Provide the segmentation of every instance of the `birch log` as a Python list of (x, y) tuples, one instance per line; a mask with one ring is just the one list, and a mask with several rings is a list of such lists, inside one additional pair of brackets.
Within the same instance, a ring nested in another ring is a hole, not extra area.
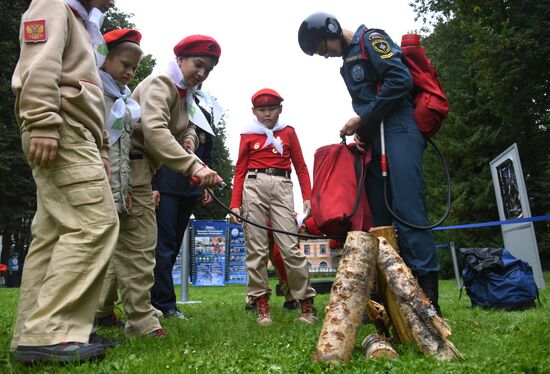
[(348, 361), (355, 345), (358, 330), (361, 324), (370, 293), (373, 287), (379, 243), (377, 238), (365, 232), (354, 231), (348, 233), (335, 279), (331, 291), (329, 303), (325, 310), (326, 314), (313, 360), (325, 362), (336, 361)]
[(395, 301), (398, 313), (406, 324), (419, 348), (425, 355), (433, 357), (438, 360), (451, 360), (455, 358), (464, 358), (461, 354), (447, 338), (451, 335), (450, 328), (436, 312), (430, 301), (422, 291), (412, 273), (390, 243), (384, 237), (378, 237), (380, 242), (378, 260), (378, 266), (387, 285), (387, 289), (391, 294), (391, 299)]
[[(389, 329), (393, 331), (392, 340), (396, 343), (406, 343), (415, 342), (410, 330), (400, 314), (392, 293), (388, 290), (386, 281), (377, 262), (377, 275), (376, 280), (379, 294), (383, 298), (385, 309), (391, 323)], [(398, 250), (397, 232), (394, 226), (382, 226), (371, 228), (369, 231), (372, 235), (379, 238), (381, 237), (385, 238), (394, 249)]]

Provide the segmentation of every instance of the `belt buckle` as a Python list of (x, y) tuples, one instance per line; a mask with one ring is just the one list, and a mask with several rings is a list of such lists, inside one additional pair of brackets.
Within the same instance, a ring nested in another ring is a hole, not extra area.
[(275, 169), (273, 168), (266, 168), (265, 171), (266, 174), (270, 175), (274, 175), (274, 173)]

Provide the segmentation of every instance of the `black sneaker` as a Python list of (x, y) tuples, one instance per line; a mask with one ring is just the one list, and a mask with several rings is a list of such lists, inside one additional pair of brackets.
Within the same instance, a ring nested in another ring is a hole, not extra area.
[(105, 346), (97, 344), (70, 342), (52, 345), (38, 346), (18, 346), (13, 354), (13, 361), (25, 364), (31, 364), (40, 362), (59, 363), (82, 362), (104, 359), (106, 352)]
[(117, 345), (122, 344), (122, 340), (111, 340), (94, 332), (90, 335), (89, 342), (90, 343), (96, 344), (100, 344), (107, 348), (107, 349), (116, 347)]
[(97, 326), (102, 327), (117, 327), (124, 328), (125, 324), (120, 320), (117, 317), (114, 313), (112, 314), (104, 317), (96, 318)]
[(173, 309), (163, 313), (165, 319), (174, 318), (184, 320), (188, 320), (188, 319), (182, 312), (177, 309)]
[(290, 301), (286, 301), (283, 303), (283, 307), (288, 310), (295, 310), (299, 308), (300, 308), (300, 303), (296, 300), (288, 300)]

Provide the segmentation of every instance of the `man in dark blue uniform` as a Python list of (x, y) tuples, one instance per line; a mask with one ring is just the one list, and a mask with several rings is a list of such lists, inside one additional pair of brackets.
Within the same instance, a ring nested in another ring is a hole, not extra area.
[[(189, 177), (173, 171), (167, 167), (162, 166), (153, 177), (152, 183), (153, 197), (155, 201), (157, 225), (158, 230), (156, 252), (156, 262), (154, 270), (155, 281), (151, 291), (151, 301), (153, 306), (161, 311), (165, 318), (173, 318), (186, 319), (183, 313), (177, 308), (172, 275), (172, 269), (176, 261), (182, 242), (185, 230), (188, 224), (193, 207), (200, 197), (205, 205), (212, 201), (211, 197), (201, 186), (191, 186)], [(199, 139), (199, 145), (195, 150), (191, 149), (201, 160), (210, 166), (211, 162), (213, 143), (213, 135), (200, 127), (196, 126), (196, 132)], [(207, 120), (211, 123), (211, 117), (207, 110), (202, 110)], [(183, 147), (190, 147), (184, 143)]]
[[(412, 80), (409, 70), (401, 60), (402, 51), (382, 29), (367, 29), (363, 24), (355, 31), (342, 29), (337, 19), (330, 14), (319, 12), (308, 16), (300, 26), (298, 36), (301, 49), (308, 55), (318, 54), (324, 57), (343, 57), (343, 64), (340, 71), (352, 99), (353, 108), (357, 115), (348, 120), (340, 131), (340, 135), (355, 135), (356, 142), (372, 145), (372, 161), (369, 165), (366, 178), (366, 190), (373, 216), (373, 226), (384, 226), (393, 224), (393, 218), (384, 202), (384, 187), (380, 162), (381, 148), (380, 125), (383, 120), (385, 142), (391, 189), (388, 199), (393, 211), (404, 220), (418, 226), (428, 226), (422, 174), (422, 160), (427, 138), (418, 130), (413, 117), (413, 107), (411, 98)], [(431, 231), (413, 228), (397, 222), (398, 236), (401, 256), (414, 273), (423, 289), (436, 309), (440, 313), (438, 302), (438, 284), (439, 262)]]

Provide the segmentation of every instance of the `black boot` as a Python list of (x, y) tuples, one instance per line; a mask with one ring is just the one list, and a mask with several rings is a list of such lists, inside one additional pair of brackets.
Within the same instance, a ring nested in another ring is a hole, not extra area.
[(438, 301), (438, 281), (439, 281), (438, 277), (439, 273), (437, 272), (430, 272), (423, 275), (417, 277), (420, 286), (426, 295), (430, 300), (438, 315), (442, 316), (441, 310)]

